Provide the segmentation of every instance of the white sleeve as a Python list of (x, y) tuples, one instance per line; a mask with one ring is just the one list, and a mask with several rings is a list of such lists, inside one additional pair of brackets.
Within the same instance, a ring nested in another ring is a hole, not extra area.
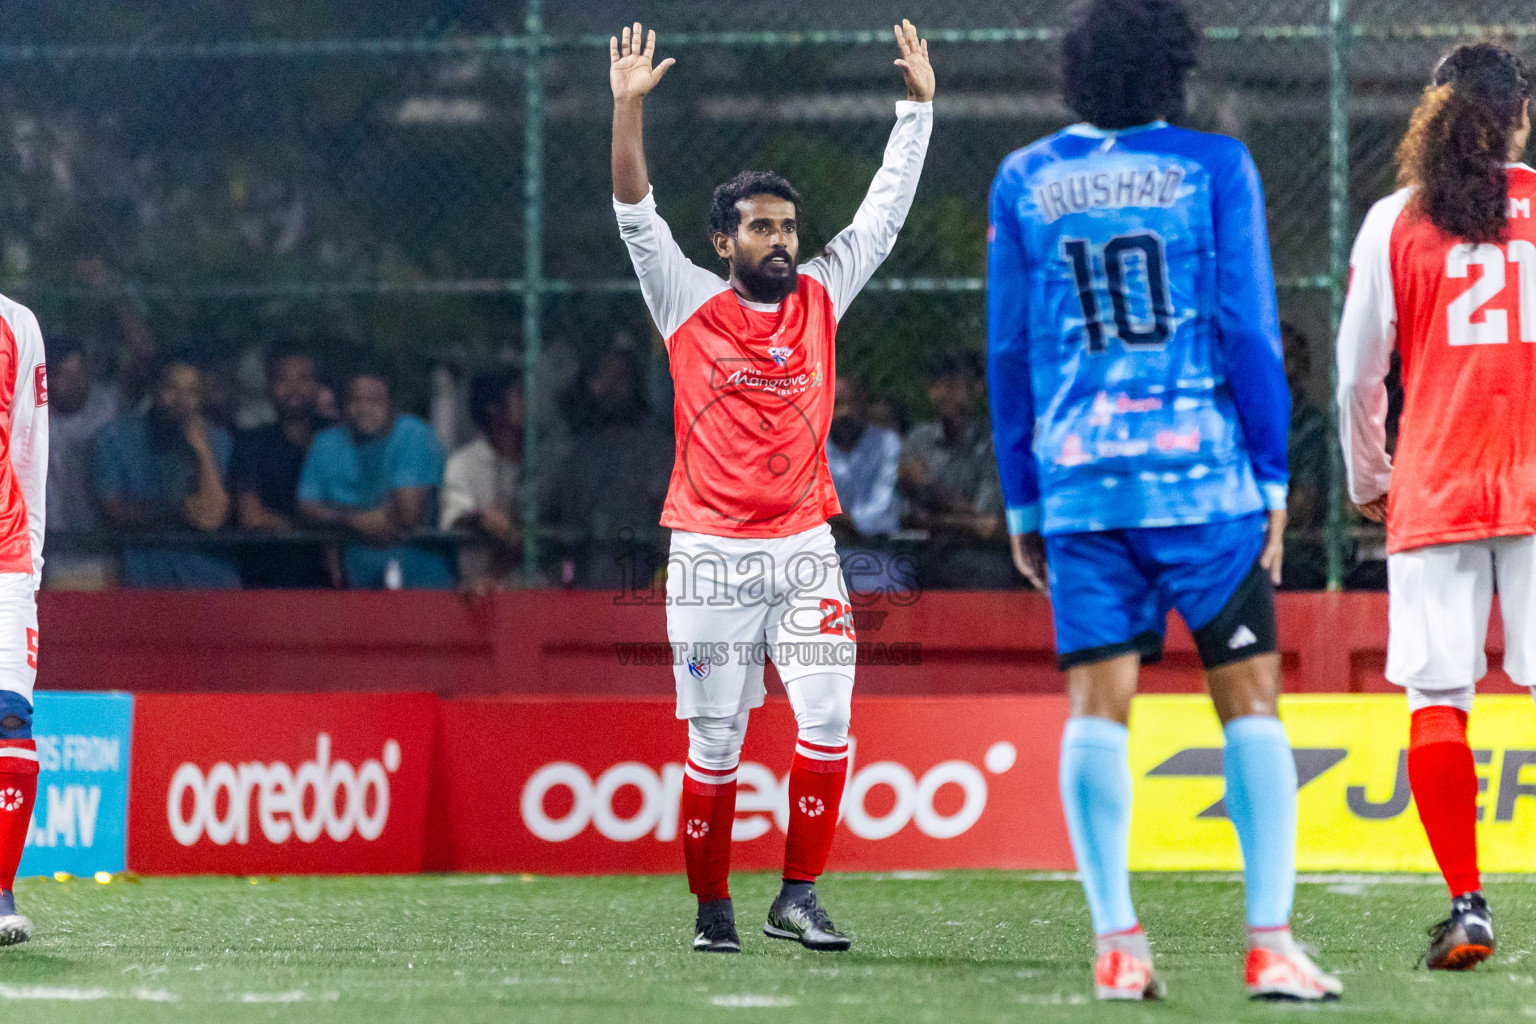
[(618, 225), (640, 283), (643, 298), (663, 338), (669, 340), (674, 332), (710, 298), (730, 287), (725, 280), (694, 264), (683, 254), (657, 209), (652, 189), (641, 202), (631, 205), (612, 200)]
[(1411, 192), (1406, 188), (1376, 203), (1365, 219), (1351, 253), (1349, 286), (1341, 318), (1337, 346), (1339, 431), (1351, 501), (1361, 505), (1388, 493), (1391, 475), (1391, 460), (1386, 449), (1387, 390), (1384, 384), (1397, 338), (1397, 315), (1390, 261), (1391, 232)]
[(48, 421), (46, 364), (43, 341), (37, 319), (28, 309), (12, 305), (17, 312), (12, 324), (16, 345), (16, 375), (10, 420), (11, 463), (21, 488), (26, 507), (30, 536), (34, 589), (40, 588), (46, 520), (46, 478), (48, 463)]
[(469, 478), (473, 470), (465, 449), (460, 449), (447, 460), (443, 484), (439, 496), (440, 512), (439, 521), (440, 529), (451, 530), (458, 519), (477, 510), (478, 506)]
[(932, 102), (901, 101), (896, 104), (897, 122), (888, 141), (882, 164), (850, 225), (827, 244), (824, 253), (803, 266), (800, 271), (818, 279), (825, 285), (833, 302), (835, 316), (840, 320), (849, 305), (891, 251), (913, 201), (926, 154), (933, 121)]

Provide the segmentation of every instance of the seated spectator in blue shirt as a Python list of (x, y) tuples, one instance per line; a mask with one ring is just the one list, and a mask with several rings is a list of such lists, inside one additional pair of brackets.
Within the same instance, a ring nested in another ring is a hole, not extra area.
[[(199, 367), (184, 359), (170, 358), (157, 370), (150, 410), (117, 418), (100, 430), (94, 446), (92, 474), (95, 494), (106, 526), (123, 534), (192, 531), (209, 534), (222, 528), (228, 516), (231, 502), (224, 483), (233, 446), (227, 431), (207, 421), (204, 412), (203, 376)], [(237, 588), (241, 582), (234, 558), (224, 549), (187, 544), (125, 542), (122, 551), (122, 582), (129, 587), (211, 589)]]
[[(267, 359), (267, 395), (278, 417), (276, 422), (240, 431), (235, 438), (229, 485), (234, 500), (236, 521), (244, 531), (282, 534), (298, 529), (297, 496), (300, 474), (310, 444), (319, 431), (330, 424), (316, 412), (320, 388), (314, 356), (295, 348), (285, 346), (274, 349)], [(242, 574), (247, 586), (259, 588), (313, 588), (330, 586), (323, 544), (281, 541), (248, 544), (241, 553)]]
[(354, 373), (347, 384), (343, 425), (324, 430), (314, 438), (304, 462), (298, 487), (299, 515), (307, 522), (321, 526), (342, 526), (358, 538), (344, 546), (343, 561), (349, 587), (355, 588), (447, 588), (454, 585), (453, 573), (446, 553), (407, 543), (413, 533), (432, 522), (435, 491), (443, 479), (444, 459), (440, 446), (429, 426), (419, 418), (394, 411), (388, 380), (380, 373), (371, 370)]

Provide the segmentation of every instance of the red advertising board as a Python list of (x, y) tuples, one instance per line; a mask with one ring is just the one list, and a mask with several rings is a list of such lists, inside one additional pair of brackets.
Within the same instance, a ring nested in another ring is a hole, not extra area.
[[(682, 860), (677, 818), (687, 740), (671, 699), (597, 700), (489, 699), (444, 701), (440, 706), (439, 756), (427, 868), (571, 874), (680, 871)], [(1071, 870), (1072, 858), (1057, 795), (1057, 754), (1068, 703), (1061, 697), (855, 698), (851, 771), (829, 870), (949, 869), (970, 867)], [(753, 714), (739, 774), (733, 867), (769, 870), (781, 866), (787, 813), (786, 782), (794, 747), (795, 721), (787, 703), (777, 699)]]
[(432, 766), (437, 698), (429, 694), (142, 695), (135, 699), (127, 862), (129, 869), (152, 874), (381, 873), (412, 872), (421, 870), (427, 793)]

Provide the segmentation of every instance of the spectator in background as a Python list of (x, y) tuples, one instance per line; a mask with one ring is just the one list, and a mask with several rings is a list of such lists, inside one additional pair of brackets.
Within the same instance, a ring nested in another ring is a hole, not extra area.
[(655, 569), (663, 564), (664, 552), (658, 522), (673, 463), (673, 432), (656, 427), (647, 417), (643, 371), (635, 348), (620, 341), (588, 365), (566, 397), (566, 416), (573, 429), (565, 455), (554, 465), (543, 490), (549, 496), (548, 517), (577, 540), (566, 544), (560, 578), (568, 585), (594, 589), (621, 589), (647, 586)]
[(114, 281), (105, 256), (112, 246), (101, 225), (91, 226), (81, 244), (81, 254), (77, 261), (77, 271), (88, 295), (96, 307), (99, 333), (112, 339), (116, 360), (115, 375), (111, 389), (115, 393), (120, 411), (140, 408), (148, 404), (161, 363), (158, 346), (130, 295)]
[(890, 551), (869, 551), (869, 545), (889, 538), (899, 530), (899, 505), (896, 486), (902, 441), (895, 431), (869, 423), (869, 405), (863, 385), (849, 373), (836, 378), (833, 415), (826, 448), (829, 469), (843, 512), (830, 520), (850, 591), (875, 592), (908, 585), (905, 575), (893, 562)]
[(1292, 405), (1288, 437), (1288, 458), (1290, 469), (1290, 485), (1287, 503), (1287, 540), (1281, 586), (1287, 589), (1322, 589), (1327, 583), (1326, 550), (1322, 534), (1326, 514), (1329, 447), (1333, 442), (1326, 411), (1311, 397), (1310, 386), (1313, 370), (1310, 339), (1291, 323), (1282, 323), (1281, 328), (1285, 369)]
[(945, 588), (1010, 589), (1019, 585), (1007, 545), (1000, 480), (993, 452), (991, 428), (982, 408), (983, 387), (979, 360), (968, 352), (937, 355), (929, 367), (929, 398), (936, 419), (914, 426), (905, 439), (897, 487), (906, 502), (904, 525), (929, 532), (929, 542), (918, 551), (919, 580), (926, 586)]
[(204, 414), (208, 421), (221, 427), (232, 434), (235, 429), (239, 399), (239, 391), (233, 368), (226, 360), (220, 359), (203, 363)]
[(522, 525), (522, 503), (519, 499), (525, 422), (522, 377), (513, 367), (475, 375), (469, 385), (469, 414), (480, 433), (476, 439), (458, 450), (448, 459), (440, 501), (440, 528), (475, 532), (485, 543), (461, 546), (459, 554), (460, 579), (478, 589), (496, 581), (511, 582), (521, 559)]
[[(240, 431), (235, 438), (230, 477), (236, 521), (241, 530), (270, 533), (290, 532), (299, 527), (297, 496), (300, 475), (309, 446), (318, 432), (330, 424), (317, 413), (319, 383), (314, 356), (296, 348), (284, 346), (273, 349), (266, 359), (267, 397), (278, 418), (276, 422)], [(261, 588), (314, 588), (332, 585), (326, 567), (324, 544), (278, 542), (249, 544), (242, 549), (240, 562), (245, 586)]]
[(89, 535), (100, 527), (91, 485), (92, 448), (96, 434), (119, 413), (116, 391), (96, 384), (79, 338), (68, 334), (52, 334), (47, 341), (50, 413), (49, 463), (46, 513), (50, 544), (44, 571), (45, 586), (69, 589), (102, 589), (109, 581), (109, 559), (70, 544), (54, 545), (57, 534)]
[(900, 528), (896, 485), (902, 442), (894, 430), (872, 425), (868, 420), (869, 404), (863, 386), (850, 374), (837, 377), (833, 413), (826, 452), (831, 473), (843, 512), (835, 521), (861, 538), (870, 539), (894, 534)]
[(443, 482), (443, 453), (431, 429), (422, 419), (394, 411), (388, 379), (379, 371), (367, 370), (352, 373), (345, 392), (344, 425), (325, 429), (314, 438), (302, 467), (298, 492), (299, 515), (313, 525), (343, 527), (357, 537), (344, 546), (343, 560), (348, 586), (361, 589), (444, 588), (453, 586), (453, 572), (445, 553), (408, 542), (414, 533), (432, 521), (435, 489)]
[(867, 421), (871, 425), (893, 431), (900, 435), (905, 434), (909, 421), (906, 411), (899, 403), (889, 396), (871, 398), (867, 410)]
[(225, 482), (232, 446), (228, 433), (205, 419), (202, 370), (185, 358), (168, 358), (155, 373), (149, 410), (116, 418), (101, 429), (94, 444), (93, 473), (94, 488), (104, 524), (124, 536), (121, 558), (123, 584), (133, 588), (225, 589), (239, 586), (239, 574), (233, 557), (217, 547), (132, 541), (133, 533), (196, 531), (207, 535), (224, 527), (231, 505)]

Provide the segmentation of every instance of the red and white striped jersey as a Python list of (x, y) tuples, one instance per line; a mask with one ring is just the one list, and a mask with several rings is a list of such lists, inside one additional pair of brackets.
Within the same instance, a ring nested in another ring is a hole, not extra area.
[(799, 267), (799, 288), (779, 305), (754, 304), (738, 296), (726, 280), (686, 259), (657, 210), (653, 193), (633, 206), (613, 201), (617, 218), (647, 305), (666, 343), (675, 392), (676, 457), (660, 525), (716, 536), (766, 538), (790, 536), (815, 527), (840, 510), (824, 452), (833, 413), (836, 326), (852, 300), (889, 253), (915, 195), (932, 125), (932, 104), (901, 101), (881, 167), (850, 226), (830, 241), (822, 255)]
[[(1388, 552), (1499, 536), (1536, 534), (1536, 219), (1536, 171), (1520, 163), (1508, 166), (1510, 212), (1506, 242), (1471, 245), (1450, 236), (1407, 208), (1413, 188), (1403, 189), (1374, 204), (1356, 239), (1351, 259), (1351, 278), (1338, 338), (1340, 428), (1351, 499), (1360, 504), (1388, 494)], [(1395, 463), (1386, 452), (1387, 393), (1384, 384), (1394, 346), (1401, 354), (1404, 399)]]

